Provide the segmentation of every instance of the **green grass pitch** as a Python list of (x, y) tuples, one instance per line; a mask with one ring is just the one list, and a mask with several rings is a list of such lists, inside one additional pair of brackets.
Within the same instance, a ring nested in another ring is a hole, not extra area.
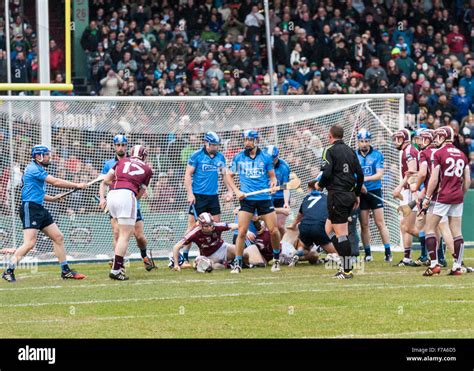
[[(426, 278), (421, 276), (424, 268), (392, 267), (402, 256), (396, 253), (392, 264), (384, 263), (381, 253), (376, 253), (374, 262), (366, 264), (363, 272), (356, 272), (356, 279), (343, 281), (332, 279), (333, 270), (302, 263), (294, 268), (282, 267), (281, 272), (271, 273), (269, 268), (245, 270), (239, 275), (232, 275), (228, 271), (215, 271), (209, 274), (200, 274), (192, 270), (177, 272), (170, 271), (163, 260), (157, 263), (160, 269), (147, 273), (139, 262), (132, 263), (128, 270), (130, 282), (113, 282), (108, 277), (108, 266), (104, 264), (75, 265), (76, 269), (89, 276), (85, 281), (63, 281), (59, 276), (59, 266), (40, 266), (37, 273), (17, 269), (18, 283), (0, 282), (0, 337), (31, 338), (71, 338), (293, 338), (350, 337), (401, 338), (474, 338), (474, 273), (458, 276), (447, 276), (447, 269), (443, 269), (441, 276)], [(474, 266), (474, 249), (467, 249), (465, 263)]]

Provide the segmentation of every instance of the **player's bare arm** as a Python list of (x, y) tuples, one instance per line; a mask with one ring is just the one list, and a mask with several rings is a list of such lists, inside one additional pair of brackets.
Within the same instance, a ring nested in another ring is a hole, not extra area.
[(196, 202), (195, 197), (192, 190), (192, 177), (195, 170), (195, 169), (192, 165), (187, 165), (186, 168), (184, 179), (184, 184), (187, 194), (187, 200), (190, 205), (194, 204)]
[(48, 175), (45, 179), (47, 183), (52, 185), (58, 188), (68, 188), (75, 189), (73, 188), (86, 189), (87, 187), (87, 183), (76, 183), (54, 177), (50, 175)]

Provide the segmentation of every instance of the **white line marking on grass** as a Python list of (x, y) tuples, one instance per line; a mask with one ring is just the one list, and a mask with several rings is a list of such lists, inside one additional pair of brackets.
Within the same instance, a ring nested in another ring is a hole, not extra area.
[(442, 285), (438, 284), (397, 285), (390, 286), (386, 285), (379, 285), (370, 283), (368, 284), (348, 285), (329, 288), (331, 289), (306, 289), (298, 290), (276, 291), (250, 292), (236, 293), (214, 294), (196, 295), (161, 297), (131, 298), (91, 300), (81, 301), (52, 302), (34, 303), (0, 304), (0, 308), (42, 307), (42, 306), (65, 305), (91, 305), (109, 303), (144, 302), (152, 301), (175, 300), (204, 299), (231, 297), (251, 296), (274, 295), (279, 295), (303, 293), (324, 292), (344, 291), (348, 289), (354, 290), (365, 289), (402, 289), (425, 288), (429, 287), (438, 288), (469, 289), (474, 288), (474, 284), (470, 285), (459, 286), (450, 284), (446, 284)]
[[(174, 284), (198, 284), (202, 283), (210, 285), (223, 284), (229, 285), (236, 284), (243, 284), (247, 283), (252, 284), (253, 281), (278, 280), (278, 282), (284, 282), (295, 279), (312, 278), (330, 278), (331, 275), (310, 274), (300, 275), (289, 275), (282, 277), (277, 274), (269, 276), (245, 277), (245, 279), (224, 278), (216, 279), (170, 279), (166, 278), (156, 279), (141, 279), (133, 281), (120, 282), (120, 283), (110, 281), (110, 283), (86, 284), (58, 285), (38, 286), (18, 287), (0, 288), (0, 292), (17, 291), (37, 290), (60, 289), (65, 288), (69, 290), (85, 288), (89, 289), (98, 288), (106, 288), (115, 287), (118, 285), (130, 286), (128, 285), (146, 285), (159, 283)], [(402, 272), (383, 272), (361, 273), (356, 273), (361, 276), (382, 275), (407, 275), (414, 271), (406, 271)], [(42, 275), (46, 275), (49, 273), (42, 273)]]
[(446, 334), (453, 333), (457, 334), (466, 332), (470, 333), (474, 333), (474, 331), (470, 329), (440, 329), (442, 330), (420, 331), (407, 332), (393, 333), (367, 334), (346, 334), (330, 337), (328, 338), (382, 338), (405, 337), (420, 336), (433, 335), (437, 335), (441, 334), (446, 333)]

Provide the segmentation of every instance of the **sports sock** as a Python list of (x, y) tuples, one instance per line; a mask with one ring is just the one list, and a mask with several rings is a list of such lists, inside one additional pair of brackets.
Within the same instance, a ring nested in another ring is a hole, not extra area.
[(273, 249), (273, 257), (275, 260), (279, 260), (280, 256), (281, 249)]
[(352, 269), (351, 248), (350, 241), (349, 243), (348, 236), (344, 235), (345, 236), (339, 236), (337, 240), (338, 240), (339, 250), (340, 248), (341, 253), (339, 253), (339, 254), (343, 260), (343, 268), (345, 273), (349, 273)]
[(60, 262), (60, 267), (62, 272), (66, 272), (70, 270), (69, 265), (68, 267), (68, 262), (66, 261), (62, 262)]
[(371, 254), (371, 246), (369, 245), (364, 245), (364, 249), (365, 253), (366, 256), (370, 256)]
[(146, 258), (147, 256), (147, 251), (146, 246), (145, 248), (140, 250), (141, 255), (142, 259)]
[(455, 268), (461, 267), (463, 258), (464, 248), (464, 242), (462, 234), (461, 236), (455, 237), (454, 240), (454, 249), (456, 257), (456, 259), (453, 265), (453, 268), (457, 267)]
[(411, 251), (412, 247), (410, 246), (411, 247), (406, 247), (404, 250), (404, 259), (411, 260)]
[(112, 273), (117, 274), (122, 269), (123, 265), (124, 258), (120, 256), (116, 255), (115, 254), (113, 264)]
[(428, 234), (426, 237), (426, 247), (430, 257), (431, 263), (430, 267), (433, 268), (437, 265), (438, 261), (437, 252), (437, 240), (435, 235), (433, 234)]
[(182, 253), (184, 260), (185, 261), (189, 261), (189, 250), (185, 249), (183, 249)]
[(426, 246), (426, 240), (425, 233), (424, 231), (420, 231), (419, 234), (419, 238), (421, 250), (421, 257), (426, 257), (428, 256), (428, 252)]
[(236, 256), (234, 260), (235, 264), (241, 267), (242, 269), (243, 261), (242, 256)]
[(15, 263), (9, 262), (8, 265), (7, 269), (11, 271), (14, 271), (16, 269), (16, 265)]
[(445, 249), (446, 245), (443, 243), (443, 239), (441, 237), (438, 245), (437, 254), (438, 252), (438, 257), (439, 261), (446, 260), (445, 253)]
[(385, 254), (386, 255), (390, 255), (391, 253), (391, 245), (389, 244), (384, 244)]

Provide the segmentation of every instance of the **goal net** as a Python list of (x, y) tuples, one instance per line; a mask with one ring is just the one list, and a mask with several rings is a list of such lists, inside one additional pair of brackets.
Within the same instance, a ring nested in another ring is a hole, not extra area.
[[(112, 141), (115, 134), (126, 134), (130, 145), (143, 144), (149, 149), (148, 161), (152, 166), (154, 175), (148, 191), (148, 197), (140, 202), (149, 248), (153, 250), (155, 256), (167, 256), (175, 242), (181, 238), (186, 230), (188, 210), (183, 180), (188, 157), (202, 145), (203, 132), (215, 130), (223, 140), (221, 150), (229, 164), (235, 154), (242, 150), (242, 130), (252, 128), (260, 130), (260, 147), (272, 144), (279, 148), (281, 157), (290, 164), (291, 170), (302, 180), (302, 190), (291, 194), (291, 213), (288, 222), (296, 215), (301, 201), (307, 192), (306, 183), (318, 176), (323, 148), (328, 145), (328, 128), (337, 123), (345, 128), (345, 141), (355, 149), (357, 144), (356, 133), (361, 128), (369, 129), (373, 136), (373, 146), (385, 155), (385, 171), (383, 179), (384, 196), (391, 199), (391, 192), (400, 180), (399, 154), (392, 144), (389, 134), (402, 126), (403, 114), (403, 95), (360, 95), (344, 96), (239, 97), (180, 97), (174, 98), (112, 97), (2, 97), (0, 104), (0, 141), (3, 151), (0, 162), (0, 251), (7, 252), (22, 244), (22, 226), (17, 212), (21, 201), (21, 176), (30, 159), (31, 148), (38, 143), (50, 144), (52, 148), (52, 163), (47, 169), (51, 175), (76, 182), (86, 182), (95, 178), (100, 172), (105, 161), (115, 157)], [(61, 203), (45, 203), (64, 234), (68, 260), (100, 260), (112, 257), (112, 234), (108, 216), (97, 207), (98, 184), (84, 191), (77, 191)], [(51, 242), (40, 233), (36, 247), (29, 256), (44, 261), (55, 260)], [(386, 207), (384, 212), (394, 246), (400, 246), (399, 217), (393, 208)], [(239, 201), (226, 202), (221, 198), (222, 220), (231, 222), (234, 218), (233, 211)], [(131, 258), (139, 257), (139, 251), (133, 238), (128, 251)], [(370, 223), (372, 232), (372, 246), (381, 244), (374, 223)], [(47, 193), (53, 195), (64, 191), (47, 185)], [(220, 189), (224, 194), (224, 186), (220, 179)]]

